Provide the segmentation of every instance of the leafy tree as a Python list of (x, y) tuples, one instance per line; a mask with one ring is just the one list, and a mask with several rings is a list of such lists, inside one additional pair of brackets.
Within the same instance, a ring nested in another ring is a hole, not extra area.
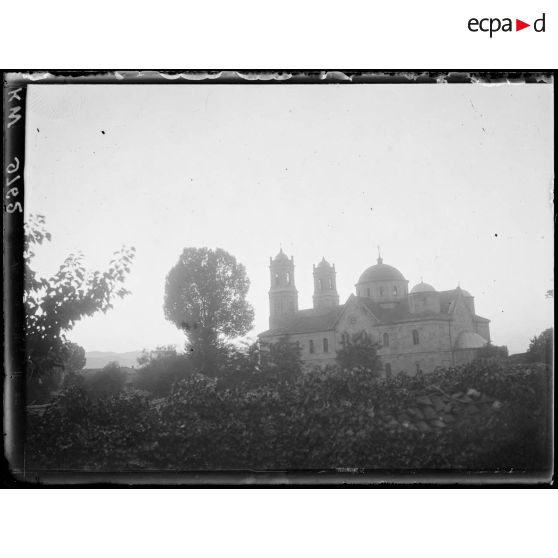
[[(62, 372), (68, 361), (79, 357), (67, 342), (65, 335), (81, 317), (92, 315), (99, 311), (105, 312), (112, 308), (113, 299), (130, 294), (122, 286), (134, 257), (135, 249), (123, 247), (115, 253), (106, 271), (89, 271), (84, 267), (82, 254), (69, 254), (55, 275), (49, 278), (39, 277), (32, 267), (34, 250), (46, 240), (51, 241), (51, 235), (45, 230), (45, 218), (40, 215), (32, 216), (25, 225), (24, 261), (25, 269), (24, 302), (26, 314), (26, 357), (28, 396), (31, 401), (33, 397), (46, 398), (51, 391), (59, 386)], [(70, 366), (76, 366), (75, 360)]]
[(126, 371), (120, 367), (118, 362), (113, 361), (105, 365), (102, 370), (90, 373), (86, 379), (83, 387), (92, 395), (96, 397), (114, 395), (124, 390), (126, 378)]
[(68, 373), (75, 373), (80, 371), (84, 368), (86, 364), (85, 349), (79, 345), (75, 343), (71, 342), (66, 342), (65, 345), (66, 354), (65, 363), (65, 371)]
[(526, 353), (526, 362), (540, 362), (550, 365), (552, 361), (554, 338), (554, 332), (553, 328), (548, 328), (539, 335), (532, 338), (528, 349)]
[(350, 339), (345, 339), (342, 348), (337, 351), (336, 358), (337, 364), (343, 369), (363, 368), (370, 372), (374, 375), (379, 376), (382, 369), (381, 361), (377, 354), (378, 345), (364, 332), (356, 334), (352, 335)]
[(81, 372), (86, 364), (85, 349), (78, 344), (71, 342), (66, 342), (63, 347), (64, 352), (63, 379), (62, 384), (63, 388), (68, 388), (74, 386), (82, 386), (84, 380)]
[(142, 367), (148, 365), (157, 360), (170, 356), (177, 356), (176, 345), (164, 345), (162, 346), (158, 346), (153, 350), (149, 351), (145, 349), (143, 349), (141, 354), (137, 360), (138, 365)]
[(197, 361), (201, 371), (209, 375), (215, 375), (216, 365), (225, 340), (246, 334), (252, 327), (254, 313), (252, 308), (246, 300), (249, 285), (244, 266), (236, 261), (235, 257), (219, 248), (214, 251), (207, 248), (185, 248), (175, 266), (170, 270), (166, 280), (164, 308), (165, 317), (185, 333), (188, 339), (193, 358)]
[(290, 341), (288, 336), (285, 335), (276, 342), (267, 344), (262, 342), (260, 349), (260, 365), (261, 369), (264, 374), (271, 374), (284, 379), (293, 379), (300, 375), (303, 365), (301, 356), (302, 350), (299, 343)]
[(170, 345), (168, 346), (157, 347), (154, 351), (143, 351), (142, 355), (138, 358), (139, 369), (133, 385), (137, 388), (147, 392), (156, 397), (162, 397), (170, 394), (173, 386), (176, 382), (186, 379), (193, 374), (193, 361), (186, 355), (182, 354), (178, 354), (175, 347)]
[(479, 349), (476, 354), (477, 359), (508, 358), (508, 350), (506, 346), (498, 346), (488, 343), (487, 345)]

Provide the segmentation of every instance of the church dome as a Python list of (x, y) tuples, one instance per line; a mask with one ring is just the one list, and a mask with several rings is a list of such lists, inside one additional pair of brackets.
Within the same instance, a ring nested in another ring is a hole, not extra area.
[(467, 331), (462, 331), (458, 336), (455, 343), (455, 349), (468, 349), (479, 348), (483, 347), (488, 343), (485, 339), (478, 334), (473, 332)]
[(328, 270), (332, 268), (331, 264), (325, 260), (325, 257), (323, 257), (321, 261), (318, 263), (316, 267), (319, 269), (328, 269)]
[(410, 292), (411, 294), (420, 293), (432, 292), (436, 292), (435, 288), (429, 284), (422, 281), (416, 285), (412, 288)]
[(401, 272), (394, 267), (383, 263), (382, 259), (378, 257), (378, 263), (366, 269), (359, 278), (359, 283), (365, 283), (379, 281), (405, 281), (405, 279)]
[(283, 252), (282, 248), (281, 247), (280, 251), (273, 260), (273, 263), (277, 263), (290, 262), (290, 261), (287, 255)]

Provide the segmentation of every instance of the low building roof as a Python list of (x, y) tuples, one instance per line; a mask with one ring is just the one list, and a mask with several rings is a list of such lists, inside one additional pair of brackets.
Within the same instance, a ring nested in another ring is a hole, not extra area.
[(323, 309), (313, 309), (301, 310), (295, 313), (291, 319), (287, 321), (283, 327), (271, 329), (261, 333), (260, 336), (270, 336), (286, 334), (293, 334), (308, 333), (326, 331), (333, 329), (336, 321), (344, 309), (346, 305), (341, 305), (325, 312)]
[(466, 349), (481, 348), (487, 345), (487, 341), (478, 334), (474, 332), (468, 331), (462, 331), (458, 336), (455, 343), (455, 349)]

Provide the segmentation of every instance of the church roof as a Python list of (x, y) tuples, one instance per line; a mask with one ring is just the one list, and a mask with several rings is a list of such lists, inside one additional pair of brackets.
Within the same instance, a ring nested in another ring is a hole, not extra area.
[(344, 309), (345, 305), (341, 305), (325, 312), (323, 309), (315, 309), (301, 310), (295, 313), (291, 319), (285, 323), (284, 327), (272, 329), (266, 331), (260, 334), (260, 336), (302, 333), (308, 333), (332, 330), (337, 319)]
[(453, 306), (457, 297), (457, 289), (453, 289), (451, 290), (441, 291), (437, 294), (439, 294), (440, 304), (440, 309), (442, 313), (449, 313), (453, 308)]
[(458, 336), (455, 343), (455, 349), (464, 349), (479, 348), (484, 347), (488, 342), (478, 334), (474, 332), (468, 331), (462, 331)]
[[(380, 325), (384, 325), (406, 322), (412, 322), (438, 320), (451, 320), (451, 313), (458, 295), (458, 289), (439, 292), (441, 307), (439, 313), (429, 311), (418, 313), (411, 313), (406, 299), (402, 300), (391, 307), (379, 303), (368, 297), (360, 297), (352, 295), (346, 303), (330, 310), (318, 309), (301, 310), (295, 313), (291, 319), (282, 327), (268, 330), (259, 335), (264, 336), (321, 332), (333, 330), (337, 321), (351, 300), (355, 300), (367, 308), (378, 320)], [(477, 322), (490, 322), (488, 319), (475, 315), (472, 319)]]
[(366, 306), (379, 321), (380, 324), (392, 324), (410, 321), (433, 320), (450, 320), (449, 314), (442, 312), (438, 313), (429, 311), (418, 313), (411, 313), (407, 301), (403, 300), (391, 306), (382, 305), (367, 297), (354, 297), (360, 302)]
[(366, 269), (361, 275), (357, 284), (379, 281), (400, 280), (405, 280), (404, 276), (399, 270), (392, 266), (383, 263), (382, 259), (378, 257), (378, 263)]
[(333, 268), (332, 267), (330, 263), (323, 257), (321, 261), (318, 263), (316, 267), (319, 269), (325, 269), (329, 270)]
[(290, 261), (287, 255), (283, 252), (282, 248), (281, 248), (279, 253), (277, 254), (273, 260), (273, 263), (287, 262), (290, 263)]
[(411, 294), (429, 292), (436, 292), (435, 288), (429, 284), (422, 281), (416, 285), (412, 288), (410, 292)]

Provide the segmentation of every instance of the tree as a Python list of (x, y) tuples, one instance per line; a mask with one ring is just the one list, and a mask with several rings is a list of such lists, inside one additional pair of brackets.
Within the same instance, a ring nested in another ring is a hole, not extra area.
[(481, 348), (477, 350), (476, 355), (476, 359), (493, 359), (508, 358), (508, 350), (506, 346), (497, 346), (489, 342), (488, 344)]
[(157, 349), (150, 351), (144, 350), (142, 354), (138, 359), (139, 368), (133, 385), (138, 389), (149, 392), (152, 396), (159, 397), (167, 396), (171, 393), (173, 385), (177, 382), (189, 378), (193, 373), (193, 364), (186, 354), (178, 354), (174, 346), (169, 345), (155, 348)]
[(86, 379), (83, 387), (95, 397), (115, 395), (124, 389), (126, 378), (126, 371), (120, 367), (118, 362), (114, 361), (106, 364), (103, 369), (90, 374)]
[(342, 348), (337, 351), (336, 358), (336, 362), (341, 368), (351, 370), (355, 368), (363, 368), (375, 375), (379, 375), (381, 371), (382, 367), (381, 361), (377, 354), (378, 345), (364, 332), (361, 333), (352, 335), (350, 339), (345, 339)]
[(287, 379), (293, 379), (299, 376), (302, 370), (302, 350), (299, 343), (290, 341), (288, 336), (284, 335), (274, 343), (262, 343), (260, 349), (260, 366), (263, 372), (268, 375), (271, 374), (280, 378)]
[(70, 342), (65, 342), (63, 346), (63, 354), (62, 358), (63, 362), (63, 369), (62, 388), (65, 389), (75, 386), (83, 386), (84, 379), (81, 373), (86, 364), (85, 349), (78, 344)]
[(554, 332), (553, 328), (548, 328), (539, 335), (532, 338), (528, 349), (526, 353), (526, 362), (538, 362), (550, 365), (552, 361), (554, 337)]
[(185, 333), (188, 339), (193, 358), (198, 360), (201, 371), (212, 376), (215, 372), (215, 363), (226, 339), (230, 339), (246, 334), (252, 327), (254, 312), (246, 298), (249, 287), (249, 282), (243, 265), (237, 262), (234, 256), (219, 248), (214, 251), (208, 248), (185, 248), (176, 264), (169, 272), (166, 279), (164, 309), (165, 317)]
[(72, 342), (66, 342), (65, 345), (66, 358), (65, 359), (65, 372), (70, 373), (76, 373), (80, 371), (85, 367), (86, 363), (85, 351), (84, 348), (77, 344)]
[(33, 214), (25, 224), (24, 255), (25, 274), (24, 299), (26, 318), (26, 357), (28, 394), (33, 393), (43, 398), (59, 385), (62, 372), (69, 359), (76, 357), (75, 350), (68, 343), (65, 335), (81, 317), (92, 315), (99, 311), (105, 312), (112, 308), (112, 302), (117, 297), (123, 297), (129, 293), (122, 285), (129, 271), (135, 252), (134, 248), (123, 247), (115, 253), (106, 271), (89, 271), (84, 267), (82, 254), (69, 254), (55, 275), (49, 278), (40, 278), (32, 268), (32, 261), (35, 254), (34, 249), (46, 240), (51, 241), (51, 235), (45, 229), (45, 217)]

